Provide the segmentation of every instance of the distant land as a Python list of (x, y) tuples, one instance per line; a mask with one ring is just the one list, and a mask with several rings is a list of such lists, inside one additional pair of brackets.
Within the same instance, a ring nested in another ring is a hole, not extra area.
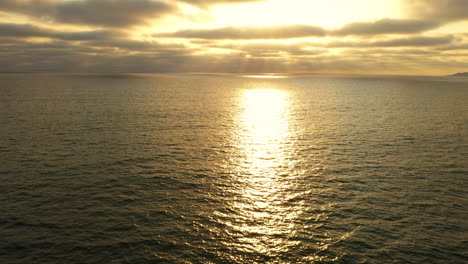
[(457, 73), (449, 76), (468, 76), (468, 72), (465, 72), (461, 73)]

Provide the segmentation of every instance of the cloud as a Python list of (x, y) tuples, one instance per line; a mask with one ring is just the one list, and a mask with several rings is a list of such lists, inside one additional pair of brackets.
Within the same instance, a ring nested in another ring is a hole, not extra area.
[(50, 32), (28, 24), (22, 24), (2, 23), (4, 24), (0, 24), (0, 36), (19, 37), (29, 37), (46, 36), (50, 34)]
[(432, 29), (439, 27), (441, 25), (437, 22), (432, 21), (416, 20), (394, 19), (383, 19), (372, 22), (360, 22), (352, 23), (348, 24), (337, 30), (332, 30), (329, 34), (341, 36), (350, 35), (367, 35), (390, 34), (407, 34), (420, 33)]
[(0, 10), (14, 12), (28, 15), (36, 17), (50, 19), (57, 22), (71, 24), (91, 25), (109, 27), (123, 27), (141, 24), (144, 24), (147, 20), (156, 18), (174, 11), (175, 7), (164, 2), (147, 0), (134, 0), (130, 1), (124, 0), (98, 0), (100, 1), (88, 0), (79, 1), (75, 0), (71, 1), (35, 0), (2, 0), (0, 3)]
[(451, 51), (456, 50), (454, 51), (463, 50), (468, 51), (468, 43), (463, 43), (465, 44), (455, 44), (443, 46), (437, 49), (447, 51)]
[(455, 39), (451, 34), (446, 36), (430, 37), (418, 36), (402, 38), (396, 38), (387, 40), (369, 41), (335, 41), (324, 44), (318, 43), (315, 45), (322, 45), (326, 47), (335, 48), (359, 47), (363, 48), (368, 47), (427, 47), (444, 45), (449, 44)]
[(270, 57), (277, 57), (281, 56), (285, 54), (292, 55), (300, 55), (304, 56), (309, 55), (314, 55), (326, 53), (327, 52), (323, 49), (314, 48), (310, 49), (305, 46), (306, 42), (286, 43), (259, 42), (252, 43), (232, 44), (213, 45), (209, 47), (228, 49), (233, 50), (245, 53), (255, 57), (265, 56)]
[(113, 27), (127, 26), (129, 25), (142, 24), (148, 19), (154, 18), (173, 11), (173, 7), (165, 3), (161, 2), (145, 0), (135, 0), (131, 1), (125, 0), (101, 0), (97, 1), (91, 0), (77, 2), (76, 1), (63, 3), (57, 6), (57, 13), (55, 17), (58, 21), (67, 23), (78, 24), (89, 24)]
[[(187, 49), (174, 47), (148, 49), (140, 53), (130, 49), (128, 53), (103, 46), (94, 48), (92, 41), (77, 45), (69, 41), (56, 41), (48, 43), (21, 43), (16, 40), (10, 43), (4, 41), (0, 42), (0, 71), (43, 71), (88, 72), (213, 72), (250, 73), (273, 72), (314, 72), (383, 73), (403, 73), (426, 74), (430, 71), (445, 74), (468, 67), (468, 62), (456, 57), (447, 58), (444, 52), (436, 53), (418, 53), (414, 48), (406, 51), (399, 48), (392, 48), (397, 52), (391, 52), (387, 49), (372, 49), (357, 47), (346, 53), (331, 54), (326, 52), (311, 57), (293, 54), (289, 57), (273, 56), (252, 56), (247, 52), (219, 54), (215, 55), (195, 53)], [(254, 55), (257, 50), (268, 49), (275, 50), (275, 46), (268, 46), (265, 42), (265, 47), (260, 43), (256, 43), (257, 47), (253, 45), (244, 47), (246, 52), (250, 48)]]
[(415, 17), (429, 19), (435, 19), (435, 20), (447, 22), (463, 20), (468, 20), (468, 0), (400, 0), (405, 8), (407, 13), (412, 17)]
[(427, 37), (419, 36), (415, 37), (401, 38), (389, 40), (375, 41), (370, 43), (369, 46), (376, 47), (422, 47), (435, 46), (452, 43), (454, 37), (450, 35), (447, 36), (435, 37)]
[[(121, 54), (144, 52), (161, 53), (171, 51), (185, 52), (186, 54), (192, 50), (181, 44), (165, 44), (154, 41), (141, 41), (128, 39), (126, 35), (117, 32), (104, 30), (69, 32), (62, 32), (54, 30), (42, 28), (27, 24), (16, 24), (0, 23), (0, 40), (3, 42), (1, 46), (23, 51), (28, 50), (34, 50), (43, 52), (46, 47), (47, 51), (54, 50), (63, 50), (66, 46), (68, 52), (71, 52), (70, 48), (76, 52), (86, 50), (89, 52), (98, 53), (115, 52), (117, 48)], [(49, 42), (29, 43), (27, 39), (33, 37), (49, 38)], [(59, 42), (60, 46), (56, 46)]]
[[(47, 0), (0, 0), (0, 12), (8, 14), (17, 13), (29, 16), (30, 24), (0, 23), (0, 71), (52, 70), (57, 71), (118, 72), (285, 72), (310, 71), (339, 72), (374, 72), (378, 71), (423, 73), (427, 70), (438, 71), (460, 71), (460, 67), (468, 67), (466, 60), (468, 52), (468, 33), (460, 33), (449, 35), (433, 32), (424, 33), (450, 22), (466, 19), (467, 1), (451, 0), (407, 0), (412, 19), (384, 19), (351, 23), (336, 29), (326, 29), (312, 25), (281, 25), (261, 27), (247, 26), (231, 27), (183, 29), (174, 32), (153, 34), (153, 41), (142, 31), (128, 30), (131, 26), (141, 25), (165, 15), (178, 15), (182, 25), (187, 22), (185, 15), (196, 14), (185, 10), (195, 10), (201, 14), (209, 14), (211, 5), (256, 2), (249, 0), (230, 1), (224, 0)], [(177, 18), (161, 24), (160, 31), (168, 24), (177, 26)], [(180, 3), (190, 4), (194, 7), (183, 6), (178, 7)], [(63, 27), (63, 24), (78, 25), (74, 27)], [(314, 42), (309, 37), (322, 38)], [(283, 41), (295, 38), (299, 41)], [(144, 39), (133, 38), (134, 34)], [(444, 32), (445, 27), (439, 31)]]
[(43, 37), (55, 39), (70, 40), (86, 40), (105, 39), (117, 34), (109, 31), (101, 30), (88, 31), (72, 32), (61, 32), (54, 30), (41, 28), (28, 24), (20, 24), (4, 23), (0, 23), (0, 36), (5, 37), (18, 37), (22, 38), (29, 37)]
[(180, 44), (164, 44), (154, 41), (140, 41), (121, 38), (117, 39), (105, 39), (89, 41), (83, 44), (90, 47), (109, 48), (116, 48), (133, 53), (138, 52), (152, 52), (156, 53), (169, 50), (183, 50), (187, 53), (190, 52), (190, 49)]
[(309, 53), (314, 54), (325, 53), (324, 49), (336, 48), (340, 49), (345, 48), (350, 48), (361, 49), (364, 54), (368, 48), (393, 48), (398, 49), (415, 47), (420, 48), (427, 48), (436, 47), (439, 49), (463, 49), (466, 45), (453, 43), (456, 39), (453, 35), (445, 35), (443, 36), (417, 36), (393, 38), (387, 39), (370, 41), (368, 40), (333, 40), (326, 42), (322, 42), (302, 41), (289, 44), (290, 43), (285, 43), (281, 44), (277, 43), (261, 42), (242, 44), (232, 45), (234, 44), (213, 45), (209, 47), (216, 47), (233, 49), (246, 51), (257, 50), (264, 50), (268, 51), (275, 50), (287, 52), (298, 55), (302, 53), (305, 54)]
[(6, 39), (2, 38), (0, 42), (0, 71), (41, 71), (82, 72), (157, 72), (178, 71), (185, 61), (192, 58), (192, 50), (183, 48), (179, 45), (164, 44), (140, 42), (138, 47), (138, 42), (124, 41), (85, 41), (79, 43), (59, 40), (55, 41), (38, 43), (31, 43), (17, 39)]
[(362, 55), (366, 56), (377, 55), (383, 55), (385, 56), (392, 55), (390, 56), (401, 55), (407, 56), (412, 55), (438, 55), (442, 52), (428, 49), (414, 48), (411, 47), (407, 48), (371, 48), (372, 49), (366, 48), (367, 49), (357, 48), (348, 48), (343, 51), (344, 54), (351, 55)]
[(62, 32), (56, 33), (49, 35), (49, 37), (63, 40), (78, 41), (84, 41), (102, 39), (110, 39), (120, 35), (114, 32), (103, 30), (94, 30), (94, 31), (72, 32)]
[(370, 41), (341, 41), (319, 42), (302, 41), (293, 43), (281, 43), (261, 42), (238, 44), (230, 44), (212, 45), (208, 47), (223, 48), (243, 52), (252, 56), (269, 56), (278, 57), (285, 53), (289, 56), (308, 56), (325, 55), (331, 50), (335, 48), (340, 50), (345, 49), (351, 49), (357, 54), (372, 54), (378, 49), (379, 53), (394, 54), (439, 54), (439, 52), (432, 49), (443, 50), (468, 49), (467, 45), (452, 45), (452, 41), (456, 38), (450, 35), (446, 36), (432, 37), (418, 37), (418, 36), (403, 38), (395, 38), (386, 40)]
[(335, 36), (358, 35), (362, 36), (388, 34), (413, 34), (436, 28), (440, 26), (438, 22), (419, 20), (387, 19), (376, 20), (378, 21), (364, 22), (359, 22), (348, 24), (339, 29), (331, 30), (326, 30), (320, 27), (311, 25), (297, 25), (299, 24), (274, 26), (254, 27), (249, 26), (239, 27), (226, 27), (210, 29), (198, 29), (180, 30), (173, 33), (159, 34), (154, 35), (158, 37), (189, 38), (196, 39), (282, 39), (295, 38), (316, 37)]
[(297, 38), (311, 36), (323, 36), (326, 34), (325, 30), (317, 26), (305, 25), (281, 25), (277, 26), (251, 27), (248, 26), (244, 27), (227, 27), (211, 29), (194, 29), (177, 31), (173, 33), (157, 34), (154, 36), (160, 36), (178, 38), (216, 39), (278, 39)]
[[(118, 32), (106, 30), (79, 31), (77, 32), (63, 32), (39, 27), (28, 24), (22, 24), (0, 23), (0, 36), (3, 40), (8, 38), (9, 42), (19, 43), (17, 47), (19, 50), (28, 41), (24, 39), (35, 37), (48, 38), (52, 40), (75, 41), (79, 41), (82, 47), (103, 48), (116, 48), (130, 52), (155, 52), (163, 50), (172, 50), (181, 49), (190, 50), (182, 44), (163, 44), (156, 41), (141, 41), (128, 39), (126, 35)], [(27, 47), (39, 47), (30, 45)]]
[(267, 1), (265, 0), (179, 0), (180, 2), (184, 2), (193, 5), (204, 6), (222, 4), (236, 4), (254, 2), (258, 2)]

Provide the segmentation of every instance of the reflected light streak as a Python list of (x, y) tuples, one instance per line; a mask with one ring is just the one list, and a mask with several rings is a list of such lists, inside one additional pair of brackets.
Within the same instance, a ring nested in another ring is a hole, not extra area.
[(245, 91), (243, 100), (244, 106), (244, 111), (242, 116), (243, 132), (242, 139), (247, 160), (245, 161), (249, 165), (248, 169), (251, 174), (258, 176), (275, 172), (274, 167), (285, 161), (285, 158), (283, 154), (285, 141), (288, 135), (288, 94), (284, 91), (268, 89), (262, 90), (249, 90)]
[(241, 196), (233, 205), (233, 209), (240, 213), (236, 222), (241, 224), (232, 227), (240, 233), (249, 235), (239, 237), (239, 242), (243, 246), (247, 246), (253, 251), (272, 256), (280, 252), (288, 251), (288, 247), (294, 246), (285, 239), (295, 230), (293, 221), (301, 211), (296, 208), (284, 205), (284, 201), (288, 198), (288, 190), (294, 182), (295, 175), (291, 171), (290, 157), (291, 149), (291, 132), (289, 128), (289, 94), (285, 91), (270, 89), (260, 89), (256, 90), (245, 90), (242, 99), (243, 110), (239, 118), (240, 125), (239, 136), (239, 142), (243, 156), (240, 162), (240, 176)]

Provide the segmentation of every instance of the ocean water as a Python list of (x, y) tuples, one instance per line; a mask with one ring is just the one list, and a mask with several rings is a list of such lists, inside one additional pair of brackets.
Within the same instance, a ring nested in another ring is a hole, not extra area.
[(251, 78), (243, 76), (185, 75), (158, 75), (0, 74), (0, 263), (15, 263), (466, 263), (468, 243), (468, 79), (461, 77), (297, 76), (288, 78)]

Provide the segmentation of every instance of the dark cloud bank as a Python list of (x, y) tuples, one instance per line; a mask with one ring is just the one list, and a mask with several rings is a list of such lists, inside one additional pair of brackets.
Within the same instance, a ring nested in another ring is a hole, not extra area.
[(0, 10), (8, 11), (32, 16), (45, 19), (49, 19), (58, 22), (63, 23), (85, 25), (92, 25), (108, 27), (118, 27), (142, 24), (148, 19), (168, 14), (175, 11), (175, 7), (164, 2), (145, 0), (100, 0), (98, 1), (92, 0), (59, 2), (47, 0), (2, 0), (0, 3)]

